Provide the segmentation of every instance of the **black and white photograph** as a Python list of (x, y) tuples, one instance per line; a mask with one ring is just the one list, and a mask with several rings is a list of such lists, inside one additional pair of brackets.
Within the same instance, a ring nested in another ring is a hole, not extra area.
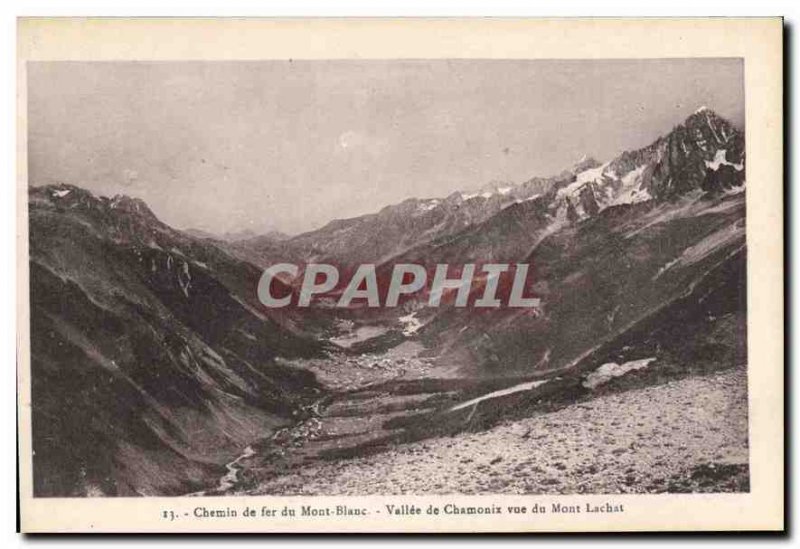
[[(264, 525), (280, 511), (254, 498), (304, 496), (289, 518), (374, 518), (433, 513), (469, 521), (516, 512), (578, 517), (625, 515), (630, 495), (749, 495), (753, 489), (751, 415), (754, 357), (749, 349), (749, 198), (773, 182), (749, 178), (745, 58), (740, 56), (593, 58), (332, 58), (328, 59), (198, 60), (35, 60), (25, 63), (25, 106), (31, 494), (34, 499), (176, 498), (186, 509), (184, 520), (236, 520), (243, 512), (225, 501), (251, 501)], [(520, 512), (488, 497), (528, 497)], [(408, 502), (397, 496), (436, 497), (436, 508)], [(389, 497), (369, 506), (346, 497)], [(162, 500), (164, 522), (178, 519)]]
[[(193, 493), (322, 494), (718, 492), (748, 490), (744, 96), (740, 59), (605, 61), (321, 61), (169, 63), (40, 63), (29, 69), (30, 248), (34, 488), (39, 496), (183, 495)], [(296, 266), (272, 281), (302, 291), (308, 266), (332, 265), (340, 281), (306, 306), (267, 307), (256, 292), (262, 272), (279, 263)], [(387, 305), (391, 276), (399, 264), (423, 267), (417, 281), (432, 279), (439, 264), (461, 285), (432, 305), (432, 282)], [(479, 306), (489, 282), (508, 287), (510, 265), (530, 265), (523, 282), (536, 304), (517, 306), (497, 297), (498, 305)], [(377, 299), (340, 297), (362, 264), (373, 273)], [(458, 290), (469, 301), (458, 307)]]

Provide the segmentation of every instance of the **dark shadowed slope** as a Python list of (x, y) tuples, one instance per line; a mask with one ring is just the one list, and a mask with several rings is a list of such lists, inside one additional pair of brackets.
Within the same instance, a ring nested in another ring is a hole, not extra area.
[[(545, 237), (528, 258), (535, 267), (534, 289), (543, 301), (539, 309), (510, 309), (487, 311), (476, 314), (468, 310), (449, 308), (437, 311), (422, 330), (422, 335), (430, 344), (441, 349), (441, 359), (459, 365), (462, 370), (494, 376), (512, 376), (568, 366), (598, 346), (624, 332), (688, 293), (714, 270), (743, 257), (745, 245), (745, 211), (743, 194), (711, 199), (693, 195), (672, 203), (617, 206), (604, 211), (596, 217)], [(740, 273), (729, 278), (731, 313), (743, 312), (745, 304), (743, 280)]]
[(234, 259), (212, 245), (173, 230), (159, 222), (143, 202), (125, 197), (104, 198), (72, 186), (33, 187), (30, 192), (30, 277), (34, 475), (35, 493), (42, 496), (163, 494), (182, 493), (208, 482), (241, 447), (295, 418), (320, 391), (312, 374), (275, 365), (274, 356), (315, 356), (322, 347), (299, 332), (288, 318), (271, 318), (257, 308), (254, 287), (260, 273), (257, 268)]

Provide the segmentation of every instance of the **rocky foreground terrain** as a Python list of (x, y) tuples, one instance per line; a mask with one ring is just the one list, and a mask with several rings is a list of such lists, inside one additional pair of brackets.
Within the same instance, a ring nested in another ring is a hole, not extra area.
[(621, 392), (612, 392), (550, 412), (517, 421), (506, 422), (486, 431), (425, 440), (366, 457), (332, 461), (315, 461), (238, 493), (260, 494), (305, 495), (540, 493), (599, 493), (720, 492), (748, 490), (747, 401), (747, 380), (744, 366), (707, 375), (685, 378), (658, 385)]
[(521, 420), (506, 422), (486, 431), (425, 440), (374, 455), (338, 461), (317, 461), (272, 479), (246, 491), (251, 494), (356, 495), (375, 494), (594, 493), (722, 492), (748, 490), (747, 387), (745, 366), (705, 375), (685, 378), (654, 386), (604, 394), (554, 411)]

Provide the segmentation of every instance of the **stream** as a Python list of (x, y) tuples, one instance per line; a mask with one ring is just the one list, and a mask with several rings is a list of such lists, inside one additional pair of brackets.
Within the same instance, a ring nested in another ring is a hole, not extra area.
[(232, 461), (225, 465), (227, 472), (219, 479), (217, 487), (213, 489), (198, 491), (186, 495), (189, 497), (197, 497), (209, 495), (209, 492), (214, 493), (223, 493), (237, 485), (239, 472), (242, 470), (241, 461), (253, 456), (256, 452), (251, 446), (247, 446), (244, 450), (242, 454)]

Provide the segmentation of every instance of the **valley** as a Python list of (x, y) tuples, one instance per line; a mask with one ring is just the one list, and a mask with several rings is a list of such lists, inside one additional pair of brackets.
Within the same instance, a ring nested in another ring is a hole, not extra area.
[[(318, 405), (312, 417), (250, 448), (237, 462), (237, 480), (210, 494), (223, 495), (308, 495), (542, 493), (718, 492), (748, 490), (748, 460), (745, 364), (727, 364), (695, 374), (692, 368), (663, 364), (651, 358), (577, 374), (571, 371), (497, 390), (495, 380), (457, 380), (430, 366), (409, 344), (405, 351), (352, 359), (343, 357), (296, 361), (314, 372), (332, 394)], [(543, 390), (549, 382), (557, 389)]]

